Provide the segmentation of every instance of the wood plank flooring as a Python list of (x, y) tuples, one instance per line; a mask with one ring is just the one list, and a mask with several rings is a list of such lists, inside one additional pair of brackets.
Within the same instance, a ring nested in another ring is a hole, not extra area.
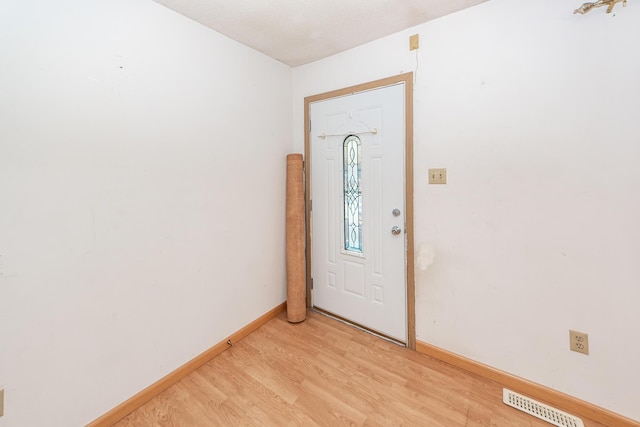
[[(282, 314), (116, 424), (117, 427), (163, 426), (337, 426), (532, 426), (548, 427), (552, 425), (502, 404), (502, 386), (421, 354), (403, 348), (311, 311), (302, 324), (290, 324)], [(583, 418), (586, 427), (603, 427), (599, 423)]]

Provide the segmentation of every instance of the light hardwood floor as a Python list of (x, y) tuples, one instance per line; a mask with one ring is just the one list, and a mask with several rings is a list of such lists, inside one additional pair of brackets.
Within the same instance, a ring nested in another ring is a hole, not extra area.
[[(502, 404), (502, 386), (426, 356), (403, 348), (311, 311), (302, 324), (289, 324), (283, 313), (116, 424), (117, 427), (148, 426), (381, 426), (533, 426), (548, 427), (552, 425)], [(603, 427), (599, 423), (583, 418), (586, 427)]]

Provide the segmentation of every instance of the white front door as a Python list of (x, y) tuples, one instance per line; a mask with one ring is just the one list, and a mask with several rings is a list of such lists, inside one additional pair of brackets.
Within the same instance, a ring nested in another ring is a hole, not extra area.
[(405, 118), (404, 83), (317, 102), (310, 103), (311, 186), (313, 306), (405, 343), (407, 334), (405, 259), (405, 199), (404, 176)]

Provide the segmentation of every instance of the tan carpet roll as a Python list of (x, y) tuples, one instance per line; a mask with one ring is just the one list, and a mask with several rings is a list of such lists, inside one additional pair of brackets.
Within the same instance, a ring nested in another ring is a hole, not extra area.
[(297, 323), (304, 321), (306, 317), (305, 254), (304, 239), (305, 239), (304, 218), (303, 158), (302, 154), (288, 154), (287, 159), (286, 200), (286, 257), (287, 279), (287, 321)]

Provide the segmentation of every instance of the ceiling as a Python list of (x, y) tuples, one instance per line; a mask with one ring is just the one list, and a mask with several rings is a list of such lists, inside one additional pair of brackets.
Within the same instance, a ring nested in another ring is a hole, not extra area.
[(153, 0), (239, 42), (291, 66), (303, 65), (335, 54), (436, 18), (482, 3), (488, 0)]

